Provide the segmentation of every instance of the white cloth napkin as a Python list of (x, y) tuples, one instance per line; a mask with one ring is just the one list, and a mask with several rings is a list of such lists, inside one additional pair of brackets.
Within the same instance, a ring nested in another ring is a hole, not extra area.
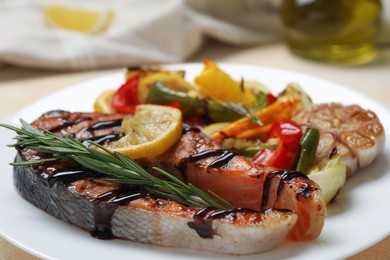
[[(272, 0), (215, 0), (211, 1), (203, 0), (111, 0), (115, 14), (114, 22), (106, 32), (92, 34), (86, 34), (59, 29), (48, 26), (44, 21), (44, 17), (38, 0), (1, 0), (0, 5), (0, 63), (5, 63), (34, 68), (41, 68), (55, 70), (73, 70), (155, 63), (167, 63), (184, 61), (200, 49), (206, 36), (231, 44), (240, 45), (256, 44), (283, 38), (283, 28), (278, 15), (278, 1)], [(382, 33), (381, 42), (390, 43), (390, 29)], [(389, 19), (390, 15), (386, 14), (387, 24), (390, 25)], [(390, 6), (390, 0), (385, 0), (386, 4)], [(385, 8), (386, 13), (390, 8)]]

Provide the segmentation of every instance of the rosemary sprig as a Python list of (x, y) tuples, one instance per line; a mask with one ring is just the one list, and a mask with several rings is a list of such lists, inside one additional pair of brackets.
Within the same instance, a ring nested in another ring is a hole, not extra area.
[(69, 136), (58, 136), (45, 130), (39, 131), (21, 119), (22, 128), (15, 127), (10, 125), (0, 123), (0, 126), (16, 132), (16, 143), (8, 146), (13, 147), (19, 146), (40, 152), (50, 154), (52, 158), (10, 164), (14, 166), (27, 166), (55, 160), (64, 159), (72, 160), (87, 168), (101, 173), (107, 176), (106, 180), (113, 182), (124, 184), (132, 184), (141, 186), (151, 193), (163, 198), (173, 200), (182, 204), (191, 206), (200, 207), (210, 206), (222, 209), (233, 208), (233, 206), (213, 192), (209, 191), (219, 202), (205, 192), (199, 189), (190, 183), (185, 183), (169, 173), (159, 168), (155, 167), (153, 168), (168, 180), (160, 179), (150, 174), (131, 158), (117, 152), (113, 152), (102, 146), (93, 142), (89, 143), (103, 150), (92, 149), (73, 138)]

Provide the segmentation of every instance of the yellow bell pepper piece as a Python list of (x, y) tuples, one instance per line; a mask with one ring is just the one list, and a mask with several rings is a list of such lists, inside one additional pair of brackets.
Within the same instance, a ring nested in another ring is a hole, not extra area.
[(242, 87), (240, 83), (232, 79), (228, 74), (223, 71), (212, 61), (206, 60), (204, 63), (204, 68), (200, 75), (195, 78), (195, 82), (198, 86), (201, 94), (206, 97), (213, 98), (223, 101), (230, 102), (235, 102), (244, 104), (249, 105), (255, 100), (255, 95), (248, 89)]

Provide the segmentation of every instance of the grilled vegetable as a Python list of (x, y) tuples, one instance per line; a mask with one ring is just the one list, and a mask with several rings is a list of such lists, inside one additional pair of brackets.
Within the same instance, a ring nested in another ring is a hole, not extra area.
[(307, 174), (311, 166), (315, 156), (317, 149), (319, 141), (319, 133), (318, 129), (314, 128), (307, 128), (300, 142), (301, 148), (299, 159), (296, 170), (304, 173)]
[[(280, 98), (268, 106), (255, 112), (255, 116), (265, 125), (267, 125), (279, 120), (283, 120), (291, 118), (296, 107), (300, 101), (296, 99), (292, 98)], [(245, 117), (238, 120), (232, 123), (210, 137), (220, 143), (224, 138), (229, 137), (248, 138), (252, 138), (259, 136), (259, 128), (262, 135), (268, 131), (264, 131), (263, 126), (260, 126), (249, 118)], [(266, 130), (270, 129), (270, 126), (267, 127)]]
[(194, 115), (207, 117), (213, 121), (220, 122), (233, 121), (250, 114), (250, 111), (238, 104), (203, 98), (192, 96), (186, 93), (173, 90), (165, 86), (160, 82), (156, 82), (152, 87), (146, 100), (146, 103), (155, 104), (166, 105), (172, 102), (177, 102), (184, 116), (194, 116)]
[(332, 202), (336, 197), (344, 185), (346, 180), (346, 167), (343, 161), (338, 155), (330, 159), (325, 159), (321, 162), (319, 167), (319, 171), (315, 172), (309, 174), (308, 177), (317, 183), (320, 187), (322, 191), (321, 195), (324, 201), (328, 204)]
[(336, 103), (328, 103), (324, 104), (318, 104), (309, 110), (298, 114), (292, 119), (300, 124), (304, 128), (309, 127), (319, 129), (320, 133), (319, 147), (315, 157), (315, 162), (318, 163), (330, 154), (332, 150), (336, 147), (339, 155), (343, 159), (347, 169), (347, 176), (350, 177), (360, 168), (364, 167), (372, 163), (377, 156), (381, 153), (384, 147), (385, 133), (383, 126), (375, 113), (369, 110), (366, 110), (357, 105), (344, 105)]
[(253, 159), (254, 163), (266, 165), (275, 167), (281, 169), (291, 169), (295, 166), (297, 158), (298, 158), (300, 149), (299, 142), (302, 136), (302, 132), (300, 126), (293, 121), (289, 120), (282, 121), (278, 121), (273, 124), (269, 134), (269, 138), (279, 138), (279, 143), (277, 149), (264, 149), (259, 152)]
[(240, 103), (245, 105), (249, 105), (255, 101), (255, 96), (250, 89), (244, 87), (242, 83), (234, 80), (226, 73), (219, 68), (214, 62), (208, 60), (204, 62), (204, 69), (199, 76), (195, 77), (195, 82), (198, 86), (201, 94), (206, 97), (228, 102), (235, 102)]
[(135, 107), (140, 103), (137, 96), (138, 90), (139, 77), (140, 76), (136, 75), (132, 77), (131, 77), (117, 90), (112, 99), (112, 100), (111, 104), (114, 110), (119, 113), (129, 114), (133, 114), (135, 111)]

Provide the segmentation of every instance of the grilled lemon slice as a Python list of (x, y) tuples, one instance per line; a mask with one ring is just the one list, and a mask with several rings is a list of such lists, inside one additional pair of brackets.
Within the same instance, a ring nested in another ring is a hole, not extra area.
[(178, 141), (182, 134), (182, 115), (180, 110), (166, 106), (152, 105), (143, 104), (136, 107), (135, 115), (131, 116), (125, 117), (122, 123), (122, 128), (125, 136), (109, 146), (108, 149), (119, 152), (133, 159), (157, 156), (165, 152)]

